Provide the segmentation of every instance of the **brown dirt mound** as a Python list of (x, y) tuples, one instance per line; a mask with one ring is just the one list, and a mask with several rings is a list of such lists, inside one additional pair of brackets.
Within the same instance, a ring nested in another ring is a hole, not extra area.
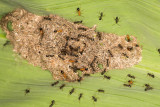
[[(17, 9), (3, 17), (0, 23), (1, 27), (7, 34), (7, 38), (10, 40), (14, 47), (14, 51), (20, 55), (30, 63), (35, 66), (39, 66), (43, 69), (49, 70), (52, 74), (54, 79), (59, 80), (75, 81), (83, 77), (84, 74), (89, 74), (104, 71), (98, 67), (98, 63), (103, 65), (103, 69), (107, 70), (114, 69), (122, 69), (126, 68), (131, 67), (141, 61), (141, 53), (142, 51), (137, 42), (136, 38), (134, 36), (130, 36), (131, 40), (126, 39), (126, 35), (122, 36), (118, 36), (114, 34), (105, 33), (101, 32), (96, 32), (95, 27), (89, 28), (80, 24), (75, 24), (64, 19), (56, 15), (43, 16), (39, 16), (28, 12), (23, 9)], [(7, 24), (10, 20), (12, 23), (13, 31), (9, 31), (7, 28)], [(81, 76), (79, 75), (81, 71)]]

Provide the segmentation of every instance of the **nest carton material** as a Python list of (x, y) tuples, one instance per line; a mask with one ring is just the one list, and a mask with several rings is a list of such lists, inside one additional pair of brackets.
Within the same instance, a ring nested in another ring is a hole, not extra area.
[[(23, 9), (18, 9), (8, 14), (2, 18), (0, 24), (3, 30), (7, 33), (7, 37), (13, 45), (14, 51), (20, 55), (30, 63), (35, 66), (39, 66), (43, 69), (48, 70), (52, 73), (54, 80), (61, 80), (74, 81), (78, 80), (83, 77), (84, 74), (89, 74), (104, 71), (98, 67), (98, 63), (103, 65), (103, 69), (107, 70), (114, 69), (122, 69), (127, 68), (139, 63), (141, 60), (141, 53), (142, 51), (138, 44), (136, 39), (134, 36), (130, 36), (131, 40), (129, 42), (129, 38), (126, 39), (126, 35), (122, 36), (118, 36), (114, 34), (105, 33), (101, 32), (96, 32), (95, 27), (91, 28), (86, 27), (81, 24), (75, 24), (66, 20), (63, 18), (56, 15), (40, 16), (30, 13)], [(13, 30), (11, 31), (7, 29), (7, 23), (12, 21), (12, 26)], [(80, 75), (79, 71), (81, 73), (81, 77)]]

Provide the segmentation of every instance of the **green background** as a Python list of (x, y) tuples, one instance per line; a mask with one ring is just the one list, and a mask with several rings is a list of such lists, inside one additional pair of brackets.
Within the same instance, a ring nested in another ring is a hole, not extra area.
[[(55, 100), (55, 104), (54, 107), (160, 107), (160, 55), (157, 50), (160, 46), (160, 34), (159, 30), (160, 22), (160, 0), (13, 0), (0, 0), (0, 18), (6, 13), (18, 7), (22, 7), (31, 12), (41, 15), (46, 15), (50, 13), (56, 14), (61, 16), (71, 21), (82, 20), (84, 25), (91, 27), (96, 24), (98, 29), (96, 30), (109, 33), (114, 33), (121, 36), (128, 34), (137, 37), (138, 41), (143, 49), (142, 55), (143, 59), (139, 64), (134, 66), (134, 67), (122, 70), (112, 70), (108, 71), (107, 75), (111, 76), (111, 80), (102, 79), (104, 78), (99, 73), (95, 74), (90, 77), (86, 78), (81, 83), (70, 83), (62, 81), (56, 87), (51, 87), (50, 84), (54, 82), (51, 75), (49, 71), (45, 71), (38, 67), (34, 67), (27, 62), (23, 60), (11, 50), (14, 48), (10, 45), (2, 47), (6, 40), (4, 32), (0, 29), (0, 107), (49, 107), (51, 100)], [(126, 75), (130, 73), (136, 77), (132, 88), (125, 87), (122, 85), (130, 79)], [(144, 92), (144, 83), (149, 83), (154, 89), (150, 91)], [(100, 21), (98, 19), (100, 12), (104, 12), (104, 18)], [(114, 20), (116, 16), (120, 17), (120, 21), (117, 26)], [(81, 10), (82, 15), (78, 16), (76, 12), (78, 6)], [(62, 90), (59, 89), (59, 87), (62, 83), (66, 83), (66, 87)], [(150, 72), (155, 74), (155, 78), (152, 78), (146, 75)], [(82, 101), (78, 101), (79, 92), (84, 94), (81, 100)], [(71, 95), (69, 95), (69, 91), (74, 87), (76, 91)], [(29, 88), (31, 92), (25, 96), (24, 90)], [(104, 89), (106, 93), (98, 93), (97, 90), (100, 89)], [(98, 102), (93, 102), (92, 97), (93, 96), (97, 97)]]

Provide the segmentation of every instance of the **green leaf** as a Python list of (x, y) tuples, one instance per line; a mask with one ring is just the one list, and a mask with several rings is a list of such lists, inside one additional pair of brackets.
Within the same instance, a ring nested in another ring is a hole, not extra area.
[(12, 24), (12, 22), (10, 20), (7, 24), (7, 28), (9, 31), (13, 31)]
[[(100, 73), (97, 73), (85, 78), (81, 83), (76, 82), (72, 83), (62, 81), (54, 87), (49, 86), (54, 82), (49, 71), (45, 71), (38, 67), (34, 67), (26, 61), (22, 59), (12, 51), (12, 46), (10, 45), (3, 47), (3, 45), (6, 41), (4, 33), (0, 33), (0, 102), (0, 107), (48, 107), (53, 99), (55, 103), (54, 107), (122, 107), (160, 107), (160, 84), (159, 86), (160, 78), (160, 56), (157, 50), (160, 46), (160, 36), (159, 28), (160, 10), (159, 6), (160, 2), (157, 0), (125, 0), (121, 1), (113, 0), (48, 0), (27, 0), (19, 1), (1, 0), (0, 6), (1, 16), (13, 9), (17, 7), (22, 7), (28, 10), (37, 14), (45, 14), (52, 13), (57, 14), (71, 21), (79, 20), (83, 20), (85, 26), (91, 27), (96, 24), (97, 26), (97, 30), (109, 33), (114, 33), (120, 35), (125, 35), (127, 34), (131, 35), (136, 36), (141, 46), (143, 46), (142, 61), (137, 65), (131, 68), (120, 70), (113, 70), (107, 71), (106, 75), (111, 76), (111, 80), (104, 79)], [(127, 77), (128, 74), (132, 74), (136, 77), (133, 85), (131, 88), (122, 86), (131, 78)], [(155, 89), (147, 91), (144, 91), (145, 88), (144, 83), (148, 83)], [(78, 6), (81, 10), (82, 16), (78, 16), (76, 12)], [(65, 82), (66, 86), (63, 90), (59, 90), (59, 86)], [(120, 17), (120, 22), (117, 24), (115, 24), (114, 17)], [(98, 20), (99, 15), (100, 11), (104, 13), (102, 20)], [(155, 74), (155, 78), (152, 78), (147, 75), (148, 72)], [(74, 87), (76, 91), (71, 95), (69, 95), (69, 91)], [(101, 89), (105, 90), (105, 93), (98, 93), (96, 90)], [(83, 93), (83, 96), (79, 102), (78, 99), (79, 93)], [(29, 88), (31, 92), (25, 95), (25, 89), (27, 89)], [(93, 102), (92, 97), (93, 96), (97, 97), (97, 102)]]

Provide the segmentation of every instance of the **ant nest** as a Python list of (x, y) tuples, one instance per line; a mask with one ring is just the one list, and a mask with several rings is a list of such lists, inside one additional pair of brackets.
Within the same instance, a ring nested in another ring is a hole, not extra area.
[[(97, 32), (95, 30), (95, 25), (93, 28), (89, 28), (80, 24), (74, 24), (59, 16), (55, 15), (44, 16), (40, 16), (30, 13), (23, 9), (18, 9), (8, 14), (2, 18), (0, 24), (3, 30), (7, 33), (7, 37), (10, 41), (14, 48), (14, 51), (20, 55), (30, 63), (36, 66), (40, 66), (43, 70), (49, 70), (52, 74), (54, 79), (57, 80), (76, 81), (83, 78), (83, 74), (90, 74), (98, 72), (102, 72), (102, 70), (121, 69), (127, 68), (139, 63), (142, 58), (141, 54), (142, 50), (138, 44), (136, 38), (133, 36), (123, 35), (125, 36), (120, 36), (113, 34), (109, 33)], [(12, 22), (12, 31), (8, 30), (7, 26), (8, 22)], [(103, 64), (103, 69), (100, 69), (97, 64)]]

